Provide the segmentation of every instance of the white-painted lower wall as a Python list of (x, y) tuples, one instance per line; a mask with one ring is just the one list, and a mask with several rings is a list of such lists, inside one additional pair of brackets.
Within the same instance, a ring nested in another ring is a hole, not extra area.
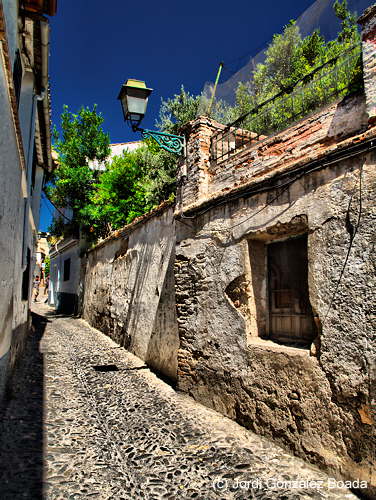
[[(59, 311), (67, 313), (77, 313), (78, 291), (80, 276), (80, 267), (81, 263), (80, 254), (79, 240), (69, 239), (60, 242), (51, 249), (50, 254), (50, 273), (49, 296), (49, 304), (54, 306)], [(64, 280), (64, 262), (70, 258), (70, 268), (69, 279)]]

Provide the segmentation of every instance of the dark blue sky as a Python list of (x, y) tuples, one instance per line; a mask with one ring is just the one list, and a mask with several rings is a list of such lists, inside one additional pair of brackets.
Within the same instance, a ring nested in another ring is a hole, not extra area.
[[(117, 95), (123, 82), (128, 78), (143, 79), (154, 91), (149, 99), (148, 113), (142, 124), (147, 128), (154, 128), (162, 98), (168, 98), (179, 92), (181, 85), (194, 94), (200, 93), (206, 81), (214, 81), (220, 60), (225, 62), (224, 77), (247, 62), (247, 57), (256, 53), (291, 19), (297, 17), (312, 4), (312, 0), (267, 0), (261, 1), (239, 0), (235, 2), (219, 0), (192, 0), (188, 2), (165, 0), (160, 2), (123, 0), (58, 0), (58, 14), (51, 19), (50, 71), (52, 99), (52, 122), (58, 124), (63, 105), (67, 104), (70, 110), (75, 112), (83, 105), (92, 107), (95, 102), (105, 118), (104, 129), (110, 133), (111, 142), (125, 142), (139, 139), (138, 135), (131, 132), (124, 122)], [(40, 230), (46, 230), (50, 220), (46, 206), (42, 204)]]

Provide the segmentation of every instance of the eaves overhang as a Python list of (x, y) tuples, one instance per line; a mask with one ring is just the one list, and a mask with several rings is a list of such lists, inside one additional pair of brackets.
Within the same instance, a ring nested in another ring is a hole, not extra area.
[(35, 142), (38, 165), (51, 172), (55, 166), (51, 156), (51, 111), (48, 67), (49, 65), (49, 35), (50, 29), (48, 19), (39, 13), (29, 12), (24, 9), (20, 13), (20, 17), (22, 24), (22, 29), (20, 30), (21, 52), (25, 69), (33, 73), (34, 77), (34, 89), (36, 102)]
[(57, 11), (57, 0), (24, 0), (20, 2), (20, 7), (27, 12), (31, 12), (41, 14), (45, 14), (49, 16), (54, 16)]
[(50, 258), (52, 259), (56, 257), (60, 254), (63, 253), (79, 244), (79, 240), (75, 238), (66, 238), (68, 239), (63, 239), (58, 241), (56, 244), (51, 246), (50, 251)]

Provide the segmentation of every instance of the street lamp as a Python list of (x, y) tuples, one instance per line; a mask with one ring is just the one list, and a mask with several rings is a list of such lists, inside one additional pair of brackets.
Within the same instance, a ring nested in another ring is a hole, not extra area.
[(139, 128), (139, 126), (146, 112), (148, 98), (152, 91), (152, 89), (146, 87), (145, 82), (133, 79), (128, 79), (126, 83), (122, 85), (118, 98), (121, 102), (125, 121), (129, 122), (134, 132), (138, 131), (142, 133), (143, 139), (152, 138), (164, 149), (173, 153), (181, 154), (184, 149), (185, 143), (185, 137)]

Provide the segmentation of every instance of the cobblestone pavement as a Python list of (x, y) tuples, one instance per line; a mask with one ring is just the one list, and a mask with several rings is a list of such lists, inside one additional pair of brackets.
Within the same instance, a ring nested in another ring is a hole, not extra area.
[[(82, 320), (53, 316), (46, 305), (37, 304), (34, 308), (38, 314), (34, 314), (35, 331), (28, 338), (28, 356), (20, 367), (16, 378), (14, 395), (3, 412), (1, 425), (1, 500), (34, 499), (62, 500), (67, 499), (133, 500), (144, 499), (284, 499), (349, 499), (356, 498), (349, 490), (329, 487), (328, 477), (317, 469), (290, 455), (274, 444), (246, 430), (230, 420), (176, 392), (147, 369), (142, 362)], [(98, 365), (115, 365), (118, 371), (98, 371)], [(295, 485), (296, 480), (316, 483)]]

